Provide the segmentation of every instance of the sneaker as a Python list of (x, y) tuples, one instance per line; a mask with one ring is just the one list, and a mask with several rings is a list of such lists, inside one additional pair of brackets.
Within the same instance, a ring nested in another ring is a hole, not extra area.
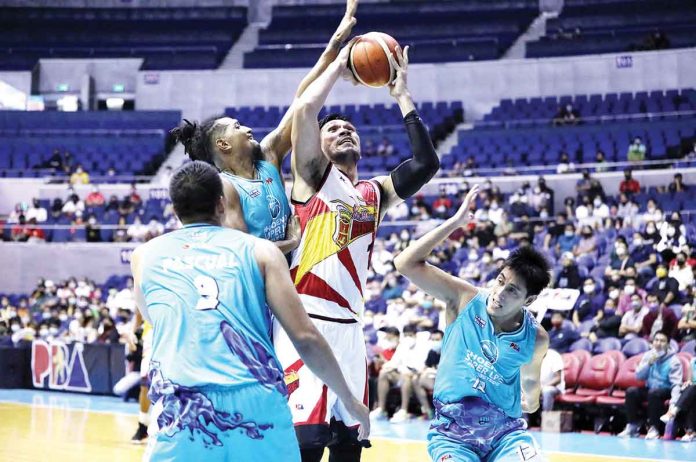
[(148, 436), (147, 433), (147, 427), (141, 423), (138, 423), (138, 428), (136, 432), (130, 440), (132, 444), (145, 444)]
[(635, 427), (631, 424), (627, 424), (624, 430), (620, 433), (617, 436), (621, 438), (632, 438), (637, 436), (638, 434), (637, 428)]
[(386, 420), (388, 416), (386, 412), (380, 408), (377, 408), (370, 412), (370, 419), (373, 420)]
[(410, 418), (408, 412), (401, 409), (395, 413), (389, 421), (392, 423), (402, 423), (409, 420)]
[(683, 436), (680, 441), (683, 442), (691, 442), (696, 440), (696, 433), (692, 433), (694, 432), (690, 433), (689, 433)]
[(650, 427), (645, 438), (647, 440), (659, 439), (660, 435), (660, 433), (658, 429), (654, 427)]

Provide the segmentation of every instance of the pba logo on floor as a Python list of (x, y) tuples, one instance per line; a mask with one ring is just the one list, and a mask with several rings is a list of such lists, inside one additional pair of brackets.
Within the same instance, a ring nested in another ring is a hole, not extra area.
[(60, 342), (54, 342), (48, 343), (41, 340), (34, 340), (32, 344), (32, 351), (31, 362), (33, 387), (38, 388), (86, 392), (91, 392), (92, 388), (83, 354), (84, 347), (82, 343), (76, 342), (70, 345)]

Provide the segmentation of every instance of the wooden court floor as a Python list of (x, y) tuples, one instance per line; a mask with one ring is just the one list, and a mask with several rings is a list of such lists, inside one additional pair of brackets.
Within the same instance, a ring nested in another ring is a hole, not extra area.
[[(140, 461), (144, 447), (130, 444), (129, 440), (137, 425), (137, 417), (129, 414), (22, 403), (0, 402), (0, 461), (27, 462), (88, 462), (109, 462)], [(374, 437), (373, 448), (365, 451), (363, 461), (368, 462), (414, 462), (429, 461), (424, 442)], [(655, 462), (655, 458), (597, 456), (546, 451), (546, 458), (550, 462)], [(692, 450), (696, 461), (696, 444)]]

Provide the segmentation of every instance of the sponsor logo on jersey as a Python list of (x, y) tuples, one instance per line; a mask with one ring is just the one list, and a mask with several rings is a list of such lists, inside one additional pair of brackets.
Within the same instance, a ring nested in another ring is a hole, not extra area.
[(520, 352), (520, 347), (517, 343), (513, 342), (510, 342), (510, 346), (514, 351), (519, 352)]
[(498, 349), (496, 345), (492, 342), (484, 339), (481, 343), (481, 348), (482, 352), (485, 357), (491, 364), (496, 364), (498, 357)]
[(257, 187), (249, 192), (249, 196), (252, 198), (256, 198), (256, 197), (260, 196), (261, 192)]
[(449, 454), (446, 454), (442, 456), (438, 459), (438, 462), (448, 461), (453, 459), (453, 456)]
[(475, 321), (478, 326), (482, 328), (484, 328), (486, 325), (486, 321), (479, 316), (477, 314), (475, 317)]
[(333, 238), (334, 242), (341, 248), (346, 246), (355, 239), (363, 235), (373, 231), (375, 222), (375, 207), (372, 205), (367, 205), (363, 200), (358, 200), (356, 205), (351, 205), (340, 200), (336, 200), (331, 202), (337, 203), (336, 227)]

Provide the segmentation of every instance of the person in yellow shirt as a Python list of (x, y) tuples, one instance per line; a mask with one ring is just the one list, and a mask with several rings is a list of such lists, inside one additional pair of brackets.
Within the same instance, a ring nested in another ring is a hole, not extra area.
[(79, 184), (89, 184), (90, 180), (89, 177), (89, 173), (85, 172), (81, 164), (78, 164), (74, 172), (70, 177), (70, 185)]

